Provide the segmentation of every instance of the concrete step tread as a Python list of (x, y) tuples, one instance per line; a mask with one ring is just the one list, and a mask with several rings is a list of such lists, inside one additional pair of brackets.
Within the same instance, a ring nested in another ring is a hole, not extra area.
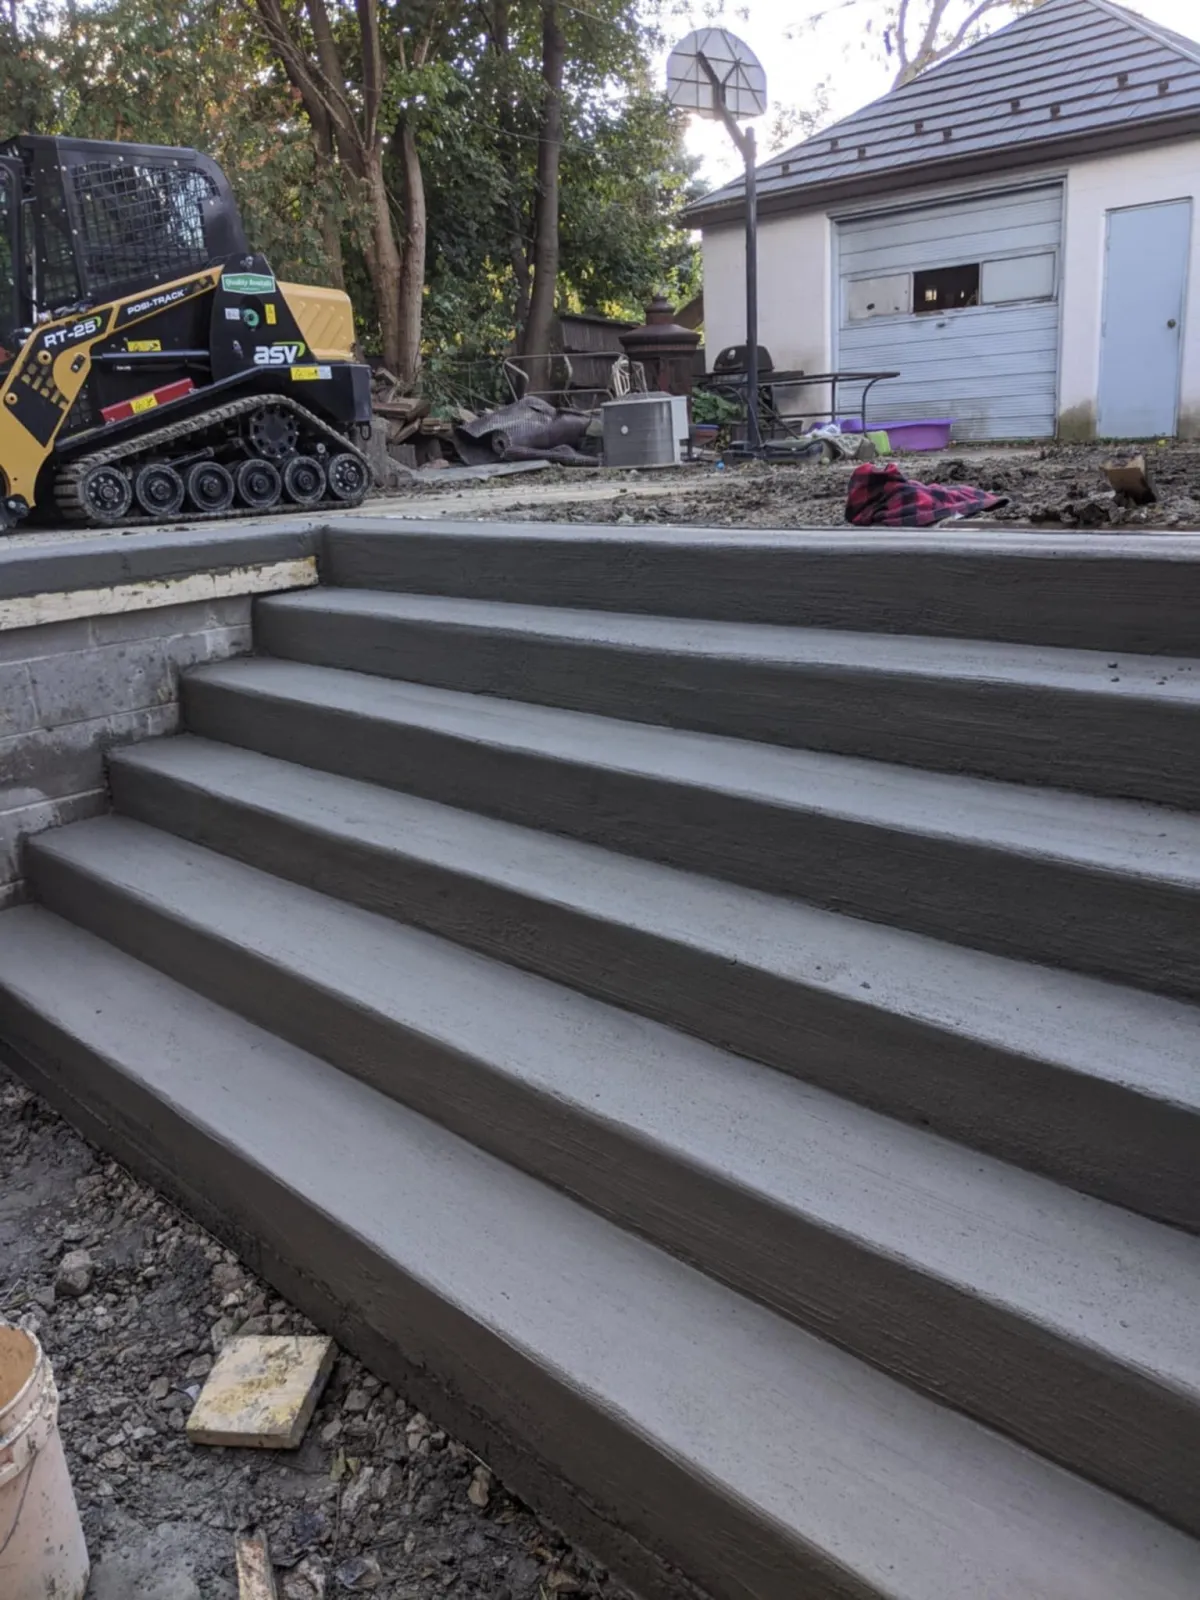
[(998, 683), (1041, 690), (1103, 693), (1122, 698), (1147, 698), (1182, 705), (1200, 704), (1200, 660), (942, 638), (652, 616), (375, 590), (324, 587), (268, 597), (258, 602), (259, 610), (430, 624), (440, 627), (687, 656), (729, 657), (782, 667)]
[(638, 548), (685, 552), (690, 548), (723, 547), (734, 555), (747, 550), (813, 551), (820, 555), (848, 552), (895, 557), (897, 563), (916, 553), (968, 561), (975, 557), (1035, 557), (1050, 564), (1064, 555), (1097, 563), (1117, 557), (1136, 566), (1165, 561), (1182, 566), (1200, 565), (1200, 535), (1165, 533), (1144, 534), (1090, 531), (1085, 547), (1076, 534), (990, 528), (921, 530), (872, 530), (850, 527), (794, 529), (735, 529), (685, 525), (666, 528), (652, 524), (617, 527), (610, 523), (482, 522), (470, 520), (398, 518), (359, 514), (340, 519), (336, 533), (375, 540), (384, 547), (433, 538), (443, 544), (470, 542), (498, 545), (508, 542), (559, 547), (568, 556), (584, 542), (612, 545), (635, 567)]
[(124, 747), (110, 757), (115, 773), (157, 773), (191, 793), (210, 794), (272, 817), (289, 818), (325, 836), (423, 862), (554, 905), (566, 905), (639, 932), (703, 948), (727, 962), (840, 995), (856, 1006), (901, 1015), (987, 1043), (999, 1051), (1057, 1061), (1082, 1079), (1106, 1081), (1200, 1114), (1200, 1007), (1098, 979), (962, 947), (605, 849), (192, 735)]
[[(913, 1128), (615, 1007), (124, 818), (106, 818), (59, 830), (34, 841), (34, 852), (175, 919), (181, 919), (250, 957), (298, 974), (306, 986), (485, 1065), (511, 1083), (552, 1101), (574, 1120), (593, 1120), (685, 1164), (866, 1244), (868, 1248), (963, 1290), (1200, 1402), (1200, 1351), (1193, 1333), (1200, 1316), (1200, 1241)], [(587, 1162), (586, 1136), (578, 1143), (580, 1161)]]
[[(272, 1183), (305, 1194), (314, 1208), (501, 1342), (725, 1499), (750, 1536), (733, 1556), (746, 1591), (782, 1596), (807, 1579), (815, 1596), (867, 1593), (895, 1600), (1130, 1600), (1183, 1600), (1194, 1593), (1200, 1546), (1152, 1517), (922, 1397), (688, 1268), (354, 1080), (240, 1020), (39, 908), (24, 906), (0, 915), (0, 995), (14, 1020), (26, 1012), (84, 1044), (113, 1071), (137, 1080), (197, 1133), (173, 1158), (204, 1171), (203, 1140), (215, 1140)], [(670, 1515), (652, 1485), (638, 1488), (644, 1520)], [(795, 1554), (792, 1575), (764, 1565), (783, 1541)], [(554, 1420), (522, 1418), (526, 1429), (554, 1429)], [(774, 1548), (761, 1554), (754, 1526), (768, 1532)], [(487, 1345), (477, 1375), (486, 1399)]]
[(843, 756), (773, 747), (716, 735), (698, 734), (286, 661), (258, 657), (200, 667), (188, 675), (199, 683), (254, 698), (257, 704), (315, 705), (400, 727), (415, 726), (474, 743), (717, 791), (774, 806), (841, 817), (868, 825), (972, 844), (1189, 889), (1200, 888), (1200, 817), (1134, 801), (1111, 800), (954, 775), (932, 773)]

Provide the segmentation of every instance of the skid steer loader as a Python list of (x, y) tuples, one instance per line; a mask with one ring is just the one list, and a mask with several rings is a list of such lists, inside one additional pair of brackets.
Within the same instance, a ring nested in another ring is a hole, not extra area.
[(341, 291), (278, 282), (264, 256), (250, 250), (230, 187), (216, 163), (192, 150), (28, 136), (0, 145), (0, 532), (33, 513), (75, 523), (109, 526), (360, 503), (371, 484), (371, 471), (361, 446), (370, 433), (370, 374), (354, 356), (350, 300)]

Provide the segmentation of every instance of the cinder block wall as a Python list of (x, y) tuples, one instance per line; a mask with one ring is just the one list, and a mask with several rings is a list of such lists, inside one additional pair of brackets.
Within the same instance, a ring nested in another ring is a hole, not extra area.
[(20, 844), (28, 834), (106, 810), (104, 755), (109, 746), (175, 732), (179, 724), (178, 683), (182, 668), (248, 651), (251, 647), (251, 597), (247, 595), (55, 622), (0, 632), (0, 907), (23, 897)]

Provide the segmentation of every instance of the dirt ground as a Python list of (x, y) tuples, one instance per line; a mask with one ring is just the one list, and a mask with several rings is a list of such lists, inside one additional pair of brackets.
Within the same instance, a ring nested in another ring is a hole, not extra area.
[[(637, 471), (553, 466), (529, 475), (463, 482), (438, 471), (401, 490), (372, 496), (360, 511), (324, 513), (327, 520), (364, 514), (394, 522), (439, 520), (518, 521), (784, 529), (845, 527), (844, 505), (853, 463), (813, 466), (755, 463), (721, 469), (711, 463)], [(1160, 445), (957, 447), (944, 453), (908, 454), (894, 458), (908, 476), (923, 482), (969, 483), (1008, 497), (1009, 504), (967, 526), (1042, 529), (1051, 533), (1099, 529), (1200, 531), (1200, 443)], [(1143, 508), (1121, 508), (1100, 469), (1108, 461), (1123, 460), (1142, 453), (1159, 496), (1156, 504)], [(0, 538), (1, 550), (104, 537), (107, 530), (32, 528)], [(280, 512), (268, 518), (273, 523), (312, 519), (309, 514)], [(130, 534), (168, 531), (173, 525), (129, 528)]]
[[(1149, 447), (1069, 446), (952, 449), (944, 453), (912, 454), (894, 458), (908, 477), (924, 482), (970, 484), (1006, 497), (1009, 504), (971, 520), (971, 526), (1040, 527), (1051, 531), (1104, 529), (1200, 530), (1200, 444), (1171, 443)], [(496, 508), (492, 514), (505, 520), (633, 524), (656, 523), (698, 526), (777, 529), (845, 526), (844, 508), (852, 461), (829, 465), (749, 464), (719, 470), (713, 466), (623, 474), (612, 498), (597, 499), (590, 485), (585, 498), (542, 503), (531, 497)], [(1148, 507), (1121, 507), (1101, 470), (1107, 462), (1122, 461), (1143, 453), (1158, 502)], [(651, 493), (651, 478), (660, 486), (660, 493)]]
[[(0, 1065), (0, 1317), (32, 1325), (51, 1358), (61, 1395), (60, 1426), (94, 1565), (88, 1600), (237, 1600), (233, 1547), (235, 1532), (255, 1524), (267, 1530), (282, 1600), (334, 1600), (361, 1593), (383, 1600), (489, 1600), (630, 1600), (625, 1590), (510, 1496), (476, 1457), (343, 1353), (299, 1451), (220, 1450), (187, 1443), (186, 1417), (222, 1342), (239, 1332), (314, 1332), (302, 1316), (239, 1266), (234, 1256), (152, 1190), (98, 1152)], [(89, 1262), (62, 1264), (68, 1252), (86, 1251)]]

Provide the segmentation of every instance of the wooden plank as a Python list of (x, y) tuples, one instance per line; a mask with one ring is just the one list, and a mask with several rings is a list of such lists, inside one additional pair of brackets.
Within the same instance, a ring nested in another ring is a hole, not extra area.
[(235, 1542), (235, 1550), (240, 1600), (277, 1600), (277, 1592), (266, 1533), (260, 1529), (238, 1535)]

